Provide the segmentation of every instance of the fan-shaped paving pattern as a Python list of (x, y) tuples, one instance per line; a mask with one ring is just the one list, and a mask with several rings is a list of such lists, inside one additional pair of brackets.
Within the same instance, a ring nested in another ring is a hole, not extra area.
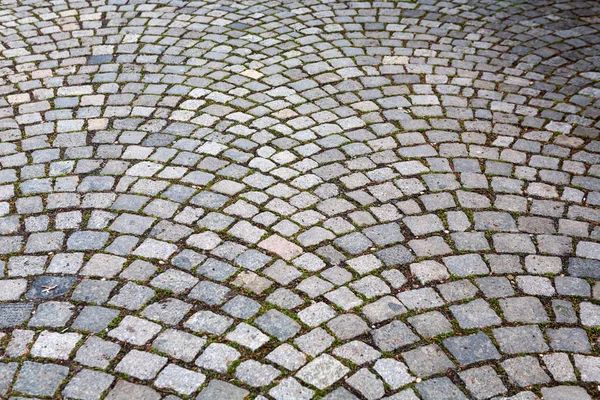
[(0, 397), (143, 399), (177, 398), (370, 399), (590, 399), (599, 397), (600, 257), (600, 6), (595, 1), (258, 1), (4, 1), (0, 4), (0, 335)]

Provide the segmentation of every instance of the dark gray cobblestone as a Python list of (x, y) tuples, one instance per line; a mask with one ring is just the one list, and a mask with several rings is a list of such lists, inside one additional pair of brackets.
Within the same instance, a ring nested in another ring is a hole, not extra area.
[(362, 1), (300, 0), (244, 1), (119, 0), (73, 1), (3, 0), (0, 4), (0, 398), (131, 399), (411, 399), (597, 399), (600, 391), (600, 4), (584, 0), (452, 0)]

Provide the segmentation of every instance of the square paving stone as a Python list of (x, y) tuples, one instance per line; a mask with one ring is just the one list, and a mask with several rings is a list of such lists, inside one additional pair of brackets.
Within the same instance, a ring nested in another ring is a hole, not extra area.
[(73, 250), (99, 250), (103, 248), (109, 237), (109, 233), (100, 231), (80, 231), (72, 233), (67, 242), (67, 249), (72, 251)]
[(541, 390), (544, 400), (592, 400), (592, 397), (589, 395), (587, 390), (581, 387), (575, 386), (558, 386), (550, 388), (542, 388)]
[(258, 228), (246, 221), (240, 221), (231, 228), (229, 229), (228, 234), (233, 236), (245, 242), (254, 244), (260, 241), (261, 237), (265, 235), (267, 232), (259, 228)]
[(50, 302), (41, 303), (38, 307), (35, 314), (29, 321), (28, 326), (37, 327), (61, 327), (65, 326), (73, 314), (76, 307), (66, 302), (58, 302), (52, 301)]
[(41, 333), (31, 349), (31, 355), (35, 357), (56, 359), (67, 360), (80, 339), (81, 339), (82, 335), (75, 333), (66, 333), (62, 334), (58, 333), (45, 331)]
[(498, 325), (502, 322), (500, 318), (491, 308), (485, 300), (478, 299), (471, 302), (464, 304), (452, 306), (449, 309), (457, 320), (461, 328), (465, 329), (480, 328), (489, 326)]
[(296, 335), (301, 328), (299, 324), (289, 317), (277, 310), (270, 310), (255, 319), (256, 324), (265, 332), (275, 337), (281, 341), (284, 341)]
[(350, 377), (346, 379), (346, 383), (367, 399), (377, 399), (382, 397), (385, 393), (384, 385), (380, 379), (366, 368), (362, 368)]
[(103, 392), (107, 390), (115, 379), (113, 376), (102, 372), (88, 369), (84, 369), (72, 378), (62, 392), (65, 397), (86, 400), (96, 400), (101, 398)]
[(514, 290), (510, 282), (507, 278), (503, 277), (485, 277), (476, 279), (476, 283), (487, 298), (494, 298), (509, 297), (514, 295)]
[(109, 363), (117, 356), (121, 348), (118, 344), (106, 341), (96, 336), (90, 336), (82, 347), (80, 347), (75, 356), (75, 361), (87, 366), (104, 369), (108, 367)]
[(446, 301), (450, 302), (454, 302), (474, 297), (478, 291), (476, 286), (466, 279), (455, 281), (438, 285), (437, 288), (440, 292), (442, 296)]
[(189, 370), (173, 364), (170, 364), (162, 370), (154, 384), (157, 388), (174, 390), (179, 393), (188, 396), (195, 392), (205, 381), (205, 375), (199, 372)]
[(296, 289), (307, 294), (310, 298), (315, 298), (331, 290), (334, 286), (328, 282), (319, 278), (315, 276), (310, 276), (299, 283), (296, 287)]
[(391, 292), (390, 288), (387, 285), (383, 280), (374, 276), (370, 275), (350, 283), (350, 287), (358, 293), (370, 299), (382, 296)]
[(314, 327), (320, 325), (320, 324), (329, 320), (336, 316), (336, 312), (330, 306), (325, 303), (321, 302), (317, 302), (307, 307), (298, 313), (298, 316), (303, 323), (309, 326)]
[(74, 277), (39, 276), (33, 283), (26, 295), (26, 298), (31, 299), (50, 299), (62, 296), (70, 291), (76, 280), (76, 278)]
[(489, 269), (479, 254), (470, 254), (466, 255), (452, 256), (443, 258), (444, 263), (452, 275), (461, 276), (483, 275), (489, 273)]
[(382, 358), (376, 361), (373, 368), (383, 379), (391, 389), (395, 390), (412, 382), (416, 379), (409, 374), (407, 366), (403, 363), (394, 359), (386, 358)]
[(252, 272), (248, 271), (241, 271), (237, 276), (231, 283), (233, 286), (237, 286), (242, 288), (257, 295), (262, 293), (270, 287), (273, 283), (273, 282)]
[(238, 295), (227, 302), (221, 309), (232, 316), (238, 318), (243, 319), (247, 319), (255, 315), (259, 310), (262, 306), (257, 302), (247, 297), (242, 295)]
[(396, 223), (387, 223), (389, 224), (380, 225), (364, 229), (363, 232), (369, 239), (379, 246), (384, 246), (395, 243), (399, 242), (404, 241), (404, 237), (401, 232), (399, 225)]
[(258, 270), (265, 266), (272, 258), (256, 250), (250, 249), (239, 255), (235, 260), (236, 263), (244, 268), (254, 271)]
[(432, 288), (423, 288), (421, 289), (416, 289), (402, 292), (396, 297), (410, 310), (416, 310), (440, 307), (444, 304), (443, 300), (440, 297)]
[(35, 233), (30, 236), (27, 242), (25, 250), (26, 253), (33, 253), (53, 251), (60, 249), (64, 241), (64, 236), (65, 236), (63, 232), (42, 232), (40, 233)]
[(133, 195), (125, 194), (121, 194), (116, 200), (111, 207), (111, 209), (115, 210), (134, 211), (138, 211), (148, 200), (148, 198), (144, 196)]
[(503, 274), (516, 273), (523, 272), (523, 268), (519, 256), (514, 255), (510, 254), (489, 254), (484, 257), (490, 265), (492, 272), (499, 274)]
[(410, 216), (406, 217), (402, 220), (405, 224), (415, 236), (420, 236), (429, 234), (435, 232), (441, 231), (444, 229), (442, 221), (437, 216), (432, 214), (417, 216)]
[(501, 352), (507, 354), (543, 353), (549, 350), (541, 331), (537, 326), (520, 326), (518, 327), (510, 327), (494, 329), (493, 334), (500, 347)]
[(249, 392), (246, 390), (238, 387), (226, 382), (214, 379), (209, 382), (208, 386), (203, 389), (197, 397), (196, 400), (209, 400), (218, 399), (239, 400), (243, 400), (248, 396)]
[(111, 322), (119, 315), (119, 311), (103, 307), (95, 306), (85, 306), (72, 324), (72, 329), (87, 331), (95, 333), (98, 333), (106, 329)]
[(47, 397), (54, 396), (63, 380), (67, 378), (69, 371), (68, 367), (54, 364), (43, 364), (29, 361), (25, 361), (22, 366), (18, 377), (13, 388), (13, 392), (17, 392), (35, 396), (43, 396)]
[(457, 232), (450, 235), (454, 243), (455, 247), (459, 250), (468, 251), (482, 251), (489, 250), (490, 248), (488, 241), (486, 237), (483, 232)]
[(347, 261), (348, 265), (357, 272), (361, 275), (367, 274), (374, 270), (381, 268), (382, 264), (377, 257), (371, 254), (368, 254), (363, 256), (357, 257)]
[(577, 315), (575, 311), (571, 302), (564, 300), (552, 300), (552, 307), (556, 322), (568, 323), (572, 324), (577, 323), (578, 319)]
[(577, 354), (573, 356), (577, 370), (579, 370), (581, 376), (580, 379), (584, 382), (593, 382), (600, 383), (600, 358), (598, 357), (579, 355)]
[(196, 273), (217, 281), (222, 282), (226, 280), (235, 273), (238, 269), (234, 267), (229, 264), (212, 258), (208, 258), (205, 262), (196, 269)]
[(535, 255), (529, 255), (525, 257), (525, 267), (528, 272), (532, 274), (556, 274), (562, 272), (562, 260), (558, 257), (551, 257)]
[(589, 302), (581, 302), (580, 305), (580, 313), (581, 323), (585, 326), (600, 326), (600, 306), (593, 304)]
[(444, 346), (449, 350), (459, 363), (461, 365), (467, 365), (482, 361), (498, 359), (501, 357), (496, 348), (488, 336), (482, 332), (471, 335), (450, 337), (444, 340)]
[(519, 287), (524, 294), (528, 294), (538, 296), (552, 296), (556, 293), (554, 288), (550, 279), (544, 277), (534, 276), (517, 276), (516, 281)]
[(405, 265), (410, 263), (414, 261), (415, 257), (407, 248), (401, 245), (397, 245), (395, 246), (386, 248), (382, 250), (376, 252), (376, 255), (386, 266), (391, 267)]
[(177, 250), (177, 246), (173, 244), (157, 240), (151, 238), (147, 238), (132, 254), (138, 256), (142, 256), (146, 258), (158, 259), (161, 260), (166, 260)]
[(110, 253), (115, 255), (124, 256), (129, 255), (133, 249), (138, 243), (139, 239), (134, 236), (128, 235), (123, 235), (114, 239), (110, 245), (106, 247), (105, 252)]
[(139, 346), (145, 345), (149, 341), (162, 329), (160, 325), (140, 318), (128, 315), (121, 321), (117, 327), (108, 332), (108, 336), (123, 342)]
[(202, 191), (189, 201), (193, 204), (204, 208), (205, 207), (211, 209), (219, 209), (230, 199), (226, 196), (220, 195), (212, 192), (206, 191)]
[(221, 373), (225, 373), (233, 362), (239, 359), (240, 353), (232, 347), (219, 343), (211, 343), (198, 358), (195, 363), (198, 366), (202, 368), (216, 371)]
[(9, 328), (22, 325), (26, 320), (30, 317), (33, 310), (33, 304), (29, 303), (5, 303), (0, 305), (0, 328)]
[(374, 302), (363, 307), (361, 312), (366, 316), (370, 323), (379, 323), (389, 319), (393, 318), (406, 312), (406, 308), (395, 298), (391, 296), (386, 296)]
[(312, 399), (314, 395), (314, 391), (304, 387), (298, 381), (293, 378), (289, 377), (282, 380), (279, 384), (269, 391), (270, 395), (277, 400), (291, 399), (304, 400), (308, 400)]
[(323, 354), (313, 360), (302, 368), (296, 375), (297, 378), (317, 388), (322, 390), (329, 387), (339, 380), (349, 372), (348, 368), (334, 358), (326, 354)]
[(126, 280), (130, 280), (146, 282), (156, 271), (157, 267), (151, 263), (141, 260), (135, 260), (119, 274), (119, 277)]
[(565, 353), (554, 353), (550, 354), (542, 355), (542, 359), (546, 367), (556, 381), (563, 382), (572, 382), (577, 380), (574, 368), (569, 358), (569, 355)]
[(337, 317), (328, 322), (327, 325), (331, 332), (341, 340), (347, 340), (361, 335), (369, 331), (370, 329), (366, 323), (358, 316), (351, 314), (345, 314)]
[(29, 351), (29, 345), (34, 341), (35, 332), (31, 330), (26, 330), (16, 329), (12, 331), (12, 337), (10, 341), (6, 347), (5, 354), (9, 357), (14, 358), (19, 357), (23, 355)]
[(93, 276), (107, 278), (112, 278), (120, 272), (126, 260), (125, 258), (106, 254), (94, 254), (82, 269), (81, 274), (85, 276)]
[(453, 253), (451, 249), (443, 238), (439, 236), (433, 236), (426, 239), (412, 240), (408, 242), (409, 247), (411, 248), (418, 257), (432, 257), (445, 255)]
[(349, 360), (355, 364), (360, 365), (374, 361), (380, 357), (381, 353), (370, 346), (358, 340), (355, 340), (344, 344), (334, 349), (333, 354), (337, 357), (343, 358)]
[(286, 343), (284, 343), (268, 354), (266, 359), (285, 368), (290, 371), (295, 371), (306, 363), (306, 356), (301, 352), (297, 350), (292, 346)]
[(295, 266), (306, 271), (313, 272), (318, 271), (324, 268), (325, 264), (320, 258), (315, 255), (311, 253), (305, 253), (300, 256), (294, 259), (292, 262)]
[(115, 368), (115, 371), (129, 375), (142, 380), (149, 380), (154, 378), (167, 362), (167, 358), (146, 352), (139, 351), (134, 349), (125, 355)]
[(230, 289), (224, 286), (208, 281), (201, 281), (192, 289), (188, 295), (191, 299), (198, 300), (209, 305), (217, 305), (221, 304), (225, 302), (229, 293), (230, 293)]
[(9, 363), (0, 363), (0, 396), (5, 396), (8, 392), (8, 390), (19, 367), (19, 364), (15, 362)]
[(419, 377), (426, 377), (455, 368), (455, 365), (437, 345), (430, 345), (424, 346), (402, 353), (402, 355), (410, 370)]
[(452, 325), (450, 323), (443, 314), (438, 311), (432, 311), (426, 313), (414, 316), (407, 319), (410, 325), (416, 330), (418, 334), (426, 338), (434, 337), (443, 334), (448, 333), (453, 331)]
[(534, 297), (512, 297), (510, 298), (502, 299), (498, 300), (503, 312), (504, 318), (509, 322), (538, 323), (549, 322), (549, 317), (540, 300)]
[(494, 369), (489, 366), (484, 366), (482, 367), (469, 369), (459, 372), (459, 375), (461, 379), (465, 384), (468, 390), (476, 399), (480, 400), (487, 399), (494, 396), (503, 394), (507, 392), (506, 388), (494, 370)]
[(145, 304), (155, 295), (155, 291), (147, 287), (136, 284), (132, 282), (128, 282), (122, 287), (116, 295), (111, 298), (109, 304), (114, 306), (124, 308), (133, 311), (139, 310)]
[(227, 334), (226, 338), (229, 340), (248, 348), (254, 351), (262, 346), (270, 340), (270, 338), (258, 329), (252, 326), (245, 323), (239, 323), (234, 330)]
[(362, 233), (355, 232), (350, 234), (346, 235), (334, 240), (334, 244), (339, 247), (342, 251), (354, 255), (361, 254), (366, 250), (374, 244), (366, 237)]
[(235, 370), (235, 377), (248, 385), (254, 387), (261, 387), (269, 385), (282, 373), (280, 371), (268, 364), (263, 364), (254, 360), (248, 360), (241, 363)]
[(0, 281), (0, 301), (10, 301), (19, 300), (22, 294), (26, 291), (28, 283), (26, 279), (4, 279)]
[(515, 358), (509, 359), (502, 362), (501, 365), (508, 375), (509, 379), (515, 384), (521, 387), (525, 387), (538, 384), (545, 384), (550, 382), (550, 378), (540, 366), (536, 357), (529, 356)]
[(557, 329), (546, 329), (546, 334), (550, 340), (550, 346), (555, 350), (576, 353), (587, 353), (591, 352), (591, 348), (588, 336), (585, 330), (578, 328), (559, 328)]
[(424, 400), (467, 400), (467, 397), (454, 385), (450, 379), (445, 377), (428, 380), (417, 384), (416, 385), (417, 390)]
[(329, 348), (335, 341), (334, 337), (330, 335), (322, 328), (318, 327), (305, 334), (300, 336), (294, 340), (294, 342), (300, 350), (309, 355), (314, 357), (320, 354)]
[(411, 272), (422, 284), (426, 284), (433, 281), (445, 280), (451, 276), (448, 271), (444, 265), (436, 261), (432, 260), (427, 260), (419, 263), (414, 263), (410, 265)]
[(169, 298), (151, 304), (144, 308), (142, 315), (146, 318), (169, 325), (177, 325), (191, 309), (192, 305), (177, 299)]
[(179, 268), (190, 271), (195, 267), (202, 263), (207, 257), (188, 249), (184, 249), (171, 259), (171, 264)]
[(591, 293), (591, 289), (590, 284), (581, 278), (569, 277), (556, 277), (554, 281), (557, 293), (564, 296), (574, 296), (589, 297)]
[(43, 273), (45, 264), (48, 256), (14, 256), (9, 259), (8, 264), (8, 276), (14, 277), (34, 275), (39, 275)]
[(371, 332), (375, 345), (382, 351), (392, 351), (402, 347), (407, 346), (418, 341), (419, 339), (402, 321), (394, 320), (388, 324), (373, 330)]
[(133, 398), (137, 399), (150, 400), (161, 400), (161, 395), (153, 389), (146, 386), (131, 383), (123, 380), (119, 380), (112, 390), (109, 393), (105, 400), (128, 400)]
[(184, 293), (197, 284), (199, 280), (193, 276), (182, 271), (174, 269), (170, 269), (156, 277), (150, 282), (150, 285), (157, 287), (161, 289), (168, 290), (176, 294)]
[(494, 246), (497, 252), (502, 253), (535, 253), (536, 251), (535, 246), (528, 235), (524, 234), (493, 234), (493, 240)]
[(516, 231), (516, 225), (514, 220), (509, 213), (501, 212), (491, 212), (487, 211), (485, 212), (478, 212), (474, 213), (475, 229), (481, 231), (506, 231), (504, 232)]
[(199, 311), (187, 320), (184, 325), (187, 328), (200, 333), (206, 333), (219, 335), (225, 332), (233, 323), (233, 319), (210, 311)]
[(102, 304), (108, 300), (113, 289), (117, 286), (117, 282), (113, 281), (106, 281), (90, 279), (83, 279), (77, 286), (73, 292), (71, 300), (91, 303)]
[(161, 352), (165, 353), (174, 358), (189, 362), (193, 361), (206, 342), (206, 340), (191, 334), (181, 331), (173, 329), (168, 329), (160, 334), (152, 343), (153, 348)]
[(290, 290), (283, 288), (278, 288), (268, 296), (267, 295), (266, 301), (271, 304), (275, 305), (280, 308), (290, 310), (295, 308), (303, 304), (304, 302), (302, 298)]

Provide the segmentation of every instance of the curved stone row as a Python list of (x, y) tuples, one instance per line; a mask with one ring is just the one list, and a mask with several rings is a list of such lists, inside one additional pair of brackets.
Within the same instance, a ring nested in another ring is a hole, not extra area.
[(447, 1), (388, 2), (312, 1), (105, 1), (6, 1), (0, 7), (0, 324), (0, 396), (87, 399), (174, 398), (373, 399), (588, 399), (600, 396), (597, 330), (600, 323), (600, 145), (598, 141), (600, 112), (600, 6), (594, 1)]

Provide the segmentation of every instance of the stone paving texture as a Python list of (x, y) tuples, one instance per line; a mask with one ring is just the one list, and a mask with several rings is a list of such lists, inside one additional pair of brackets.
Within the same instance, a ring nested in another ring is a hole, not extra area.
[(0, 5), (0, 398), (13, 399), (331, 399), (599, 399), (600, 387), (600, 2), (580, 0), (243, 0), (1, 0)]

